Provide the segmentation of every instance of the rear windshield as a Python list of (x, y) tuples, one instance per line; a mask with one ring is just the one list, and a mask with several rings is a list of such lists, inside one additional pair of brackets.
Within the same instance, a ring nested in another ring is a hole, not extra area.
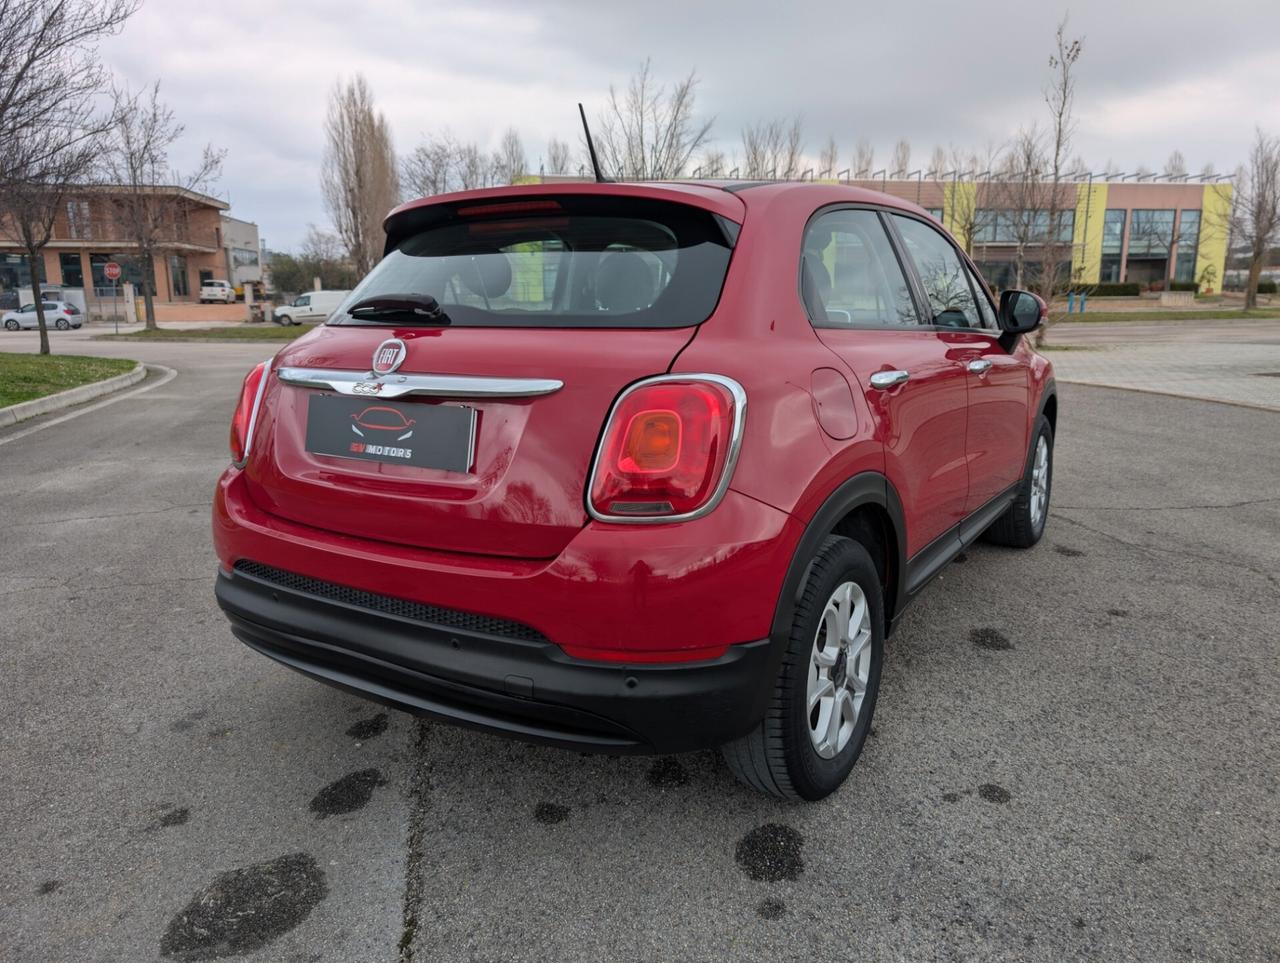
[(731, 252), (726, 228), (713, 214), (680, 204), (623, 198), (577, 196), (554, 199), (507, 200), (421, 209), (430, 222), (398, 242), (343, 303), (327, 323), (373, 325), (386, 322), (352, 318), (346, 310), (370, 296), (397, 294), (428, 295), (436, 299), (452, 326), (635, 327), (678, 327), (701, 323), (713, 312), (722, 288)]

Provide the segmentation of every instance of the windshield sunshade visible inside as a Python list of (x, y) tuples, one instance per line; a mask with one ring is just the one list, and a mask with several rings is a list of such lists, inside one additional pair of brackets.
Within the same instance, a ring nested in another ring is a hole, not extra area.
[(729, 262), (730, 248), (720, 225), (711, 213), (676, 203), (609, 197), (576, 196), (530, 204), (480, 204), (448, 210), (445, 217), (400, 241), (355, 289), (329, 324), (415, 323), (413, 318), (391, 312), (348, 312), (355, 305), (381, 296), (406, 295), (437, 301), (439, 313), (418, 322), (456, 326), (675, 327), (702, 323), (716, 307)]

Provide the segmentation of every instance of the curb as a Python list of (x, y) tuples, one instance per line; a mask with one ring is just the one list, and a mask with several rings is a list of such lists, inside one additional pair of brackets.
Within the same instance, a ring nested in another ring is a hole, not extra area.
[(1132, 385), (1118, 385), (1095, 381), (1079, 380), (1057, 377), (1057, 382), (1143, 394), (1226, 405), (1251, 410), (1275, 413), (1280, 412), (1280, 407), (1259, 403), (1188, 394), (1172, 391)]
[(146, 376), (146, 366), (139, 361), (131, 371), (104, 380), (83, 385), (0, 409), (0, 427), (7, 427), (35, 417), (89, 401), (136, 384)]

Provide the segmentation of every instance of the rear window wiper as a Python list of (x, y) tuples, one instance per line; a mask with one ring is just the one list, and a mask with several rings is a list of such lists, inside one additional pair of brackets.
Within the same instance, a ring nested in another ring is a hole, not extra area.
[(370, 296), (362, 299), (346, 310), (353, 318), (372, 320), (410, 320), (431, 325), (449, 325), (452, 320), (443, 310), (436, 299), (430, 295), (414, 293), (395, 293)]

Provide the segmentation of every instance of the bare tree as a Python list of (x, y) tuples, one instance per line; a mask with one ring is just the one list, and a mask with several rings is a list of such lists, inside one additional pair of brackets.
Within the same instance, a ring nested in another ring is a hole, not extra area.
[(1140, 181), (1154, 177), (1155, 173), (1146, 163), (1140, 163), (1134, 172), (1135, 180)]
[(1201, 169), (1199, 176), (1201, 180), (1208, 180), (1216, 177), (1215, 165), (1211, 162), (1207, 162)]
[(928, 164), (925, 170), (926, 176), (936, 180), (940, 178), (947, 169), (947, 154), (941, 145), (935, 145)]
[(744, 152), (744, 167), (746, 176), (753, 178), (777, 178), (785, 180), (797, 178), (802, 173), (803, 139), (802, 118), (796, 117), (788, 124), (778, 119), (757, 123), (742, 130), (741, 135)]
[(184, 132), (184, 126), (176, 121), (173, 111), (159, 99), (159, 82), (142, 95), (135, 95), (127, 89), (117, 89), (113, 97), (116, 122), (106, 136), (102, 160), (103, 170), (115, 190), (111, 213), (120, 232), (135, 244), (142, 279), (146, 329), (156, 329), (154, 302), (156, 256), (177, 243), (189, 241), (184, 192), (205, 192), (218, 176), (225, 153), (207, 144), (195, 169), (186, 175), (169, 166), (169, 150)]
[(525, 173), (527, 161), (522, 141), (519, 134), (514, 127), (509, 127), (504, 134), (499, 147), (492, 157), (492, 181), (495, 186), (514, 184)]
[(606, 110), (600, 116), (593, 134), (602, 169), (615, 176), (639, 179), (668, 179), (682, 176), (691, 158), (708, 141), (713, 120), (695, 120), (697, 76), (694, 70), (669, 89), (654, 79), (650, 60), (646, 59), (631, 79), (625, 92), (621, 94), (611, 85)]
[[(1075, 191), (1069, 181), (1071, 145), (1075, 128), (1074, 106), (1075, 68), (1083, 49), (1082, 39), (1067, 37), (1067, 17), (1062, 18), (1055, 31), (1055, 46), (1047, 61), (1052, 74), (1043, 96), (1049, 111), (1049, 125), (1042, 133), (1037, 126), (1021, 129), (1004, 155), (991, 190), (996, 201), (999, 241), (1013, 244), (1015, 287), (1031, 286), (1048, 302), (1058, 292), (1063, 280), (1063, 267), (1071, 262), (1073, 228), (1067, 212), (1074, 213)], [(1044, 328), (1036, 333), (1037, 344), (1043, 342)]]
[(1001, 158), (996, 179), (991, 186), (999, 232), (998, 241), (1013, 245), (1014, 287), (1021, 288), (1029, 284), (1028, 257), (1031, 250), (1042, 242), (1044, 233), (1041, 223), (1045, 197), (1044, 187), (1046, 160), (1042, 134), (1036, 126), (1019, 130)]
[(861, 138), (857, 144), (853, 160), (853, 173), (855, 178), (865, 179), (870, 177), (874, 166), (875, 155), (873, 147), (867, 139)]
[(400, 179), (404, 194), (406, 199), (446, 193), (454, 189), (457, 177), (456, 169), (458, 146), (447, 132), (439, 136), (431, 137), (413, 149), (401, 162)]
[(819, 171), (819, 177), (831, 177), (835, 176), (839, 155), (839, 149), (834, 136), (829, 135), (827, 141), (820, 154), (818, 163)]
[(990, 176), (996, 166), (1000, 151), (989, 143), (984, 154), (966, 153), (953, 148), (949, 159), (945, 158), (938, 167), (942, 174), (949, 165), (958, 181), (959, 176), (974, 177), (985, 174), (986, 178), (975, 185), (973, 190), (953, 190), (950, 199), (949, 215), (952, 233), (963, 239), (966, 253), (975, 256), (976, 245), (985, 244), (988, 228), (993, 224), (996, 213), (991, 206)]
[(455, 163), (456, 167), (457, 187), (462, 190), (471, 190), (491, 186), (492, 170), (478, 146), (473, 143), (466, 143), (457, 148)]
[(351, 81), (336, 84), (331, 94), (325, 128), (326, 142), (321, 171), (321, 187), (327, 209), (337, 233), (346, 247), (358, 274), (364, 276), (381, 257), (382, 241), (381, 221), (399, 198), (398, 172), (389, 129), (384, 114), (375, 110), (371, 89), (362, 75), (357, 74)]
[(1237, 180), (1231, 215), (1230, 234), (1232, 241), (1246, 251), (1248, 268), (1245, 302), (1245, 310), (1257, 307), (1259, 280), (1268, 255), (1275, 246), (1280, 245), (1280, 138), (1264, 133), (1259, 127), (1246, 165)]
[(890, 166), (890, 172), (895, 176), (900, 177), (905, 176), (910, 167), (911, 159), (911, 145), (905, 138), (899, 140), (895, 145)]
[(714, 178), (723, 176), (726, 170), (726, 163), (727, 159), (724, 151), (718, 148), (709, 147), (704, 149), (699, 166), (700, 175), (705, 178)]
[(23, 247), (29, 268), (40, 339), (40, 354), (50, 353), (40, 277), (43, 252), (52, 237), (55, 222), (73, 188), (88, 181), (95, 172), (104, 134), (114, 125), (115, 116), (96, 112), (93, 102), (106, 83), (106, 73), (97, 57), (97, 41), (119, 30), (137, 8), (137, 0), (68, 0), (51, 4), (42, 0), (0, 0), (0, 144), (0, 229)]
[(567, 175), (570, 169), (571, 153), (569, 145), (564, 141), (552, 137), (548, 143), (546, 173), (554, 175)]
[(1188, 171), (1184, 156), (1181, 151), (1175, 149), (1166, 161), (1162, 173), (1169, 178), (1183, 177), (1187, 175)]

